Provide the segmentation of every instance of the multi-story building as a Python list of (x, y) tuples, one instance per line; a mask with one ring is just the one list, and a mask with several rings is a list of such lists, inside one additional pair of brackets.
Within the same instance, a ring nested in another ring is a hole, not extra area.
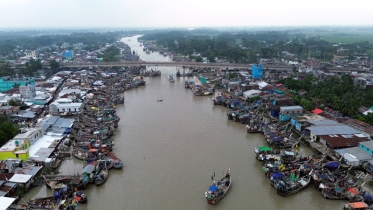
[(32, 99), (36, 96), (36, 92), (35, 87), (32, 83), (31, 85), (20, 86), (19, 88), (20, 94), (22, 99)]
[(24, 86), (29, 85), (34, 85), (35, 81), (36, 80), (32, 77), (28, 77), (30, 78), (21, 79), (15, 78), (11, 78), (3, 79), (5, 78), (0, 78), (0, 91), (6, 91), (11, 89), (16, 85)]

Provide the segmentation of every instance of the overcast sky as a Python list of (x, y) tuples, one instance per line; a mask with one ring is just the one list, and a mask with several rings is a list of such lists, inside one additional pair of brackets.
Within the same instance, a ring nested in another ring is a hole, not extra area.
[(1, 0), (0, 9), (0, 28), (39, 27), (53, 27), (57, 28), (66, 27), (138, 27), (195, 27), (202, 26), (206, 27), (225, 26), (300, 26), (345, 25), (357, 25), (362, 26), (373, 25), (373, 0), (342, 1), (330, 0), (314, 0), (310, 1), (288, 0), (171, 0)]

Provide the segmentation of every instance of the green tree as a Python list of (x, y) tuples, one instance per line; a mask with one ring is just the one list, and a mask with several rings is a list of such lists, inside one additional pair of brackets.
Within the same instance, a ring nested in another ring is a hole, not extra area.
[(195, 61), (198, 62), (202, 62), (202, 60), (203, 60), (201, 56), (197, 56), (196, 58), (195, 56)]
[(60, 67), (58, 62), (55, 60), (50, 60), (49, 65), (49, 66), (52, 71), (52, 72), (56, 72), (56, 70)]
[(18, 132), (18, 130), (17, 126), (14, 126), (16, 125), (8, 121), (7, 121), (0, 123), (0, 130), (2, 130), (4, 132), (7, 139), (8, 140), (13, 138)]
[(5, 76), (11, 76), (15, 73), (14, 72), (10, 65), (4, 61), (0, 60), (0, 77)]
[(215, 62), (215, 56), (211, 55), (209, 55), (207, 59), (211, 62)]
[(8, 102), (9, 106), (21, 106), (21, 101), (17, 99), (10, 99)]

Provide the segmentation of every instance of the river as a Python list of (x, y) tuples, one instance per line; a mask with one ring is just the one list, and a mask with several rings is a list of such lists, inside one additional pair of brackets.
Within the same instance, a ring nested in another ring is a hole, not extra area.
[[(125, 104), (117, 106), (117, 113), (121, 119), (119, 126), (115, 134), (115, 146), (113, 150), (114, 154), (123, 160), (125, 167), (121, 170), (110, 169), (108, 180), (101, 186), (90, 185), (86, 191), (88, 198), (88, 204), (79, 204), (79, 209), (136, 210), (161, 210), (230, 209), (234, 210), (259, 209), (301, 209), (305, 210), (322, 209), (341, 209), (345, 201), (333, 201), (324, 199), (318, 191), (312, 185), (301, 192), (285, 198), (279, 196), (264, 175), (262, 168), (262, 163), (255, 159), (254, 148), (266, 144), (261, 134), (246, 134), (245, 125), (227, 120), (227, 108), (220, 106), (214, 106), (210, 96), (194, 96), (190, 90), (184, 88), (184, 82), (192, 78), (176, 78), (174, 84), (168, 81), (168, 74), (176, 74), (176, 69), (181, 67), (156, 67), (163, 72), (161, 77), (146, 78), (146, 86), (124, 92)], [(231, 169), (232, 181), (232, 188), (226, 197), (215, 206), (207, 204), (204, 193), (213, 182), (210, 177), (215, 173), (215, 180), (221, 178), (229, 167)], [(140, 55), (140, 59), (147, 61), (171, 61), (170, 57), (165, 57), (157, 52), (146, 54), (135, 36), (121, 39)], [(65, 161), (60, 168), (61, 173), (66, 174), (80, 173), (83, 167), (82, 161), (72, 158)], [(25, 199), (40, 197), (53, 194), (43, 185), (26, 194)], [(300, 147), (300, 152), (307, 154), (311, 153), (308, 149)], [(159, 98), (164, 101), (158, 103)], [(198, 78), (193, 79), (198, 83)]]

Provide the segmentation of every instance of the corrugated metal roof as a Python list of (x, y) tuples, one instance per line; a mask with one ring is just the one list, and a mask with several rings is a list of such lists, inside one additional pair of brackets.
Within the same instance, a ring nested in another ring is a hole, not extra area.
[(9, 180), (10, 182), (21, 183), (27, 183), (32, 177), (32, 175), (20, 174), (14, 174), (12, 178)]
[(16, 199), (17, 198), (5, 197), (0, 197), (0, 208), (1, 210), (5, 210), (8, 209), (8, 208)]
[(308, 122), (315, 125), (339, 125), (341, 124), (336, 121), (332, 120), (311, 120), (309, 121)]
[(364, 142), (360, 142), (360, 144), (372, 150), (373, 150), (373, 141), (368, 141)]
[(53, 126), (63, 128), (70, 128), (72, 125), (74, 121), (74, 119), (71, 119), (59, 118), (55, 123)]
[(342, 150), (334, 150), (337, 152), (342, 155), (346, 153), (348, 153), (352, 155), (358, 159), (358, 160), (362, 161), (366, 161), (371, 160), (373, 159), (372, 155), (366, 152), (360, 148), (358, 147), (352, 147), (350, 148), (346, 148)]
[(343, 134), (356, 134), (361, 133), (355, 129), (354, 129), (349, 126), (340, 124), (341, 125), (319, 126), (313, 126), (306, 128), (310, 130), (313, 135), (326, 135)]
[(279, 108), (282, 110), (295, 110), (302, 109), (303, 111), (303, 107), (299, 106), (284, 106)]

